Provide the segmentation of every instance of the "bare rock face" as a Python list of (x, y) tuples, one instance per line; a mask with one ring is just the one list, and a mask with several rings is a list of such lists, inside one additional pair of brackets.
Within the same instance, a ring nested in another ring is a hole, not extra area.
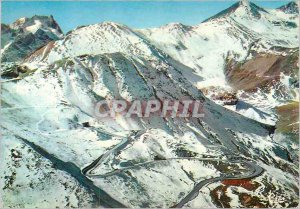
[(297, 77), (298, 53), (298, 49), (286, 55), (266, 54), (257, 54), (252, 58), (246, 61), (242, 62), (237, 62), (233, 59), (228, 59), (227, 65), (225, 71), (227, 80), (234, 89), (239, 90), (251, 91), (255, 91), (259, 88), (263, 89), (268, 90), (279, 82), (282, 74), (290, 76), (290, 81), (291, 85), (298, 85)]
[(294, 145), (294, 144), (298, 143), (299, 135), (299, 102), (294, 101), (284, 105), (278, 106), (276, 109), (277, 115), (278, 113), (279, 118), (276, 124), (276, 130), (274, 140), (282, 144), (287, 148), (291, 155), (292, 160), (297, 163), (299, 163), (299, 157), (298, 159), (299, 154), (297, 150)]
[(1, 65), (2, 70), (1, 75), (2, 78), (8, 79), (12, 79), (20, 77), (21, 75), (29, 72), (31, 70), (25, 65), (20, 65), (16, 64), (8, 65), (2, 64), (4, 65)]
[(213, 100), (222, 101), (223, 103), (223, 105), (236, 105), (238, 101), (238, 97), (237, 99), (236, 94), (228, 92), (224, 92), (226, 93), (220, 93), (218, 94), (214, 97), (212, 97)]
[(299, 8), (296, 2), (291, 2), (287, 4), (278, 8), (278, 10), (280, 10), (287, 14), (298, 14), (299, 12)]
[(2, 62), (19, 62), (36, 50), (42, 47), (51, 41), (60, 39), (63, 35), (62, 31), (52, 16), (34, 16), (31, 18), (21, 18), (16, 21), (10, 25), (1, 24), (1, 42)]

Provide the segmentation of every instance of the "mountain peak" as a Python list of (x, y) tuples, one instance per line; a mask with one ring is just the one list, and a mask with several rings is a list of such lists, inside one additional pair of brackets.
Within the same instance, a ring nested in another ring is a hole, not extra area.
[(10, 25), (11, 28), (15, 30), (22, 30), (27, 31), (33, 33), (35, 33), (38, 29), (42, 29), (48, 31), (55, 31), (55, 33), (58, 37), (62, 35), (63, 33), (61, 29), (57, 23), (54, 19), (52, 15), (48, 16), (35, 15), (29, 18), (27, 17), (23, 17), (18, 19)]
[(119, 23), (109, 21), (105, 21), (99, 24), (98, 25), (105, 28), (115, 30), (120, 30), (125, 31), (130, 30), (126, 25)]
[(53, 40), (57, 40), (63, 37), (63, 33), (57, 23), (52, 16), (43, 16), (35, 15), (31, 17), (23, 17), (18, 19), (10, 25), (1, 24), (1, 35), (6, 38), (1, 38), (1, 49), (2, 55), (1, 60), (4, 62), (19, 62), (23, 60), (27, 56), (32, 53), (36, 50), (44, 46)]
[(247, 7), (251, 6), (250, 5), (248, 0), (240, 0), (239, 5)]
[(180, 31), (185, 32), (191, 29), (193, 27), (191, 26), (185, 25), (181, 23), (170, 23), (168, 24), (161, 27), (161, 28), (167, 30), (172, 31), (176, 30), (174, 31)]
[[(216, 19), (229, 16), (232, 14), (236, 14), (240, 16), (243, 15), (249, 15), (255, 18), (259, 18), (258, 19), (261, 17), (261, 13), (268, 13), (266, 10), (247, 0), (239, 0), (241, 1), (237, 2), (230, 7), (222, 11), (210, 18), (204, 21), (205, 22), (210, 21), (208, 20)], [(244, 11), (238, 14), (237, 13), (238, 11)]]
[(67, 35), (75, 33), (96, 32), (100, 30), (101, 31), (106, 31), (110, 33), (112, 32), (116, 34), (126, 33), (131, 32), (131, 29), (127, 26), (119, 23), (107, 21), (106, 21), (95, 24), (87, 25), (80, 26), (70, 31), (65, 35)]
[(24, 17), (22, 17), (18, 19), (12, 24), (13, 27), (17, 27), (22, 25), (26, 22), (28, 18)]
[(284, 12), (284, 13), (291, 14), (298, 14), (299, 12), (299, 8), (297, 3), (293, 1), (291, 2), (289, 2), (289, 3), (278, 8), (278, 10), (280, 10)]

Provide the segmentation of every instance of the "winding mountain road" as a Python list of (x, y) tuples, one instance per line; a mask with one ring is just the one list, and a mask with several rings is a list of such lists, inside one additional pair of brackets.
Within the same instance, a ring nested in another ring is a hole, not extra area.
[(229, 180), (240, 179), (238, 180), (246, 179), (250, 179), (258, 176), (262, 174), (263, 170), (260, 166), (257, 165), (253, 162), (242, 162), (248, 165), (252, 170), (248, 174), (241, 176), (223, 176), (207, 179), (200, 182), (196, 184), (191, 192), (180, 201), (180, 202), (170, 208), (180, 208), (184, 206), (184, 205), (192, 200), (198, 196), (200, 189), (206, 185), (216, 182), (225, 180)]
[(196, 198), (201, 188), (209, 184), (220, 181), (227, 180), (231, 180), (238, 179), (236, 180), (246, 179), (250, 179), (258, 176), (262, 174), (264, 170), (254, 162), (244, 161), (246, 159), (236, 159), (236, 157), (230, 160), (230, 155), (228, 160), (224, 160), (215, 158), (205, 158), (185, 157), (171, 158), (140, 163), (120, 169), (118, 169), (102, 174), (92, 174), (92, 171), (106, 160), (108, 156), (116, 152), (121, 150), (127, 146), (137, 135), (141, 134), (140, 132), (136, 132), (136, 134), (133, 138), (132, 136), (125, 138), (117, 145), (115, 147), (99, 157), (89, 165), (82, 169), (82, 173), (87, 176), (90, 177), (102, 178), (118, 174), (119, 173), (130, 169), (134, 169), (143, 166), (158, 163), (162, 161), (166, 161), (186, 159), (190, 159), (202, 161), (212, 161), (234, 163), (243, 163), (245, 167), (247, 167), (249, 171), (245, 173), (238, 175), (222, 175), (218, 177), (209, 178), (199, 182), (194, 187), (192, 191), (191, 191), (182, 199), (175, 205), (171, 208), (181, 208), (187, 203)]

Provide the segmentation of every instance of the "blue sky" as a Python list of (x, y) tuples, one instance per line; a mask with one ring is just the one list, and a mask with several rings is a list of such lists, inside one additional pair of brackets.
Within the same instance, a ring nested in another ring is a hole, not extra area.
[[(193, 25), (200, 23), (207, 18), (232, 5), (236, 1), (219, 1), (213, 2), (209, 1), (205, 2), (201, 1), (202, 2), (189, 1), (191, 2), (165, 1), (161, 2), (155, 1), (128, 2), (120, 1), (93, 1), (89, 2), (85, 1), (80, 2), (78, 1), (42, 1), (37, 2), (31, 1), (18, 1), (14, 2), (8, 1), (2, 1), (2, 23), (11, 23), (21, 17), (30, 17), (36, 14), (39, 15), (53, 15), (56, 20), (59, 24), (64, 32), (66, 32), (76, 27), (76, 26), (85, 25), (107, 21), (119, 22), (134, 28), (138, 28), (157, 27), (172, 22), (180, 22), (184, 24)], [(289, 1), (253, 1), (258, 5), (267, 8), (276, 8), (288, 2)]]

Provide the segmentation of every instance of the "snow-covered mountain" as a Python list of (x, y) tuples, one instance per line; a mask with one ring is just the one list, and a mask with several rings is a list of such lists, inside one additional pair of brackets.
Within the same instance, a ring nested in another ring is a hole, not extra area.
[(17, 20), (13, 23), (9, 25), (1, 24), (1, 50), (2, 58), (1, 58), (3, 62), (9, 62), (22, 61), (26, 57), (37, 49), (45, 45), (51, 41), (60, 39), (63, 35), (63, 33), (58, 25), (52, 16), (36, 16), (29, 18), (24, 17)]
[[(37, 151), (41, 149), (63, 161), (74, 163), (78, 169), (83, 169), (109, 150), (114, 150), (103, 163), (95, 165), (92, 173), (89, 177), (95, 186), (102, 189), (110, 195), (111, 199), (107, 202), (99, 196), (104, 205), (113, 206), (117, 201), (128, 207), (166, 207), (176, 204), (191, 191), (192, 185), (208, 176), (214, 177), (216, 172), (224, 172), (226, 166), (239, 166), (243, 169), (249, 170), (243, 163), (249, 161), (254, 161), (264, 168), (269, 164), (275, 165), (279, 173), (282, 166), (291, 168), (290, 172), (295, 172), (287, 151), (284, 147), (274, 142), (270, 136), (272, 128), (253, 121), (213, 103), (181, 75), (181, 67), (175, 67), (158, 57), (154, 60), (144, 60), (119, 53), (106, 54), (99, 55), (88, 55), (62, 59), (57, 61), (45, 68), (37, 71), (32, 75), (24, 78), (16, 83), (9, 82), (3, 83), (3, 108), (4, 116), (1, 125), (6, 137), (12, 137), (28, 143), (35, 143), (31, 147)], [(204, 101), (204, 111), (205, 117), (201, 119), (190, 119), (150, 117), (149, 119), (123, 118), (97, 120), (93, 115), (94, 108), (93, 103), (104, 98), (122, 98), (128, 101), (136, 99), (179, 99), (185, 97)], [(201, 165), (205, 173), (201, 174), (192, 167), (184, 167), (185, 163), (197, 164), (198, 159), (204, 158), (205, 164)], [(263, 186), (267, 188), (276, 183), (271, 179)], [(287, 187), (287, 191), (283, 196), (287, 198), (294, 194)], [(270, 195), (274, 195), (279, 191), (275, 190), (270, 191), (264, 190)], [(267, 170), (263, 175), (267, 178), (273, 178)], [(219, 161), (225, 163), (222, 167), (214, 164)], [(117, 170), (124, 170), (121, 175), (113, 173)], [(117, 144), (124, 144), (124, 149), (118, 148)], [(292, 178), (289, 173), (283, 174), (288, 178)], [(191, 180), (185, 172), (194, 176)], [(155, 192), (157, 196), (149, 199)], [(269, 205), (280, 204), (275, 201)], [(171, 169), (176, 169), (176, 173), (172, 173)], [(139, 168), (139, 164), (143, 165), (144, 169)], [(284, 186), (284, 181), (278, 184)], [(158, 179), (164, 178), (163, 183)], [(156, 171), (162, 172), (159, 176)], [(201, 204), (210, 204), (208, 201)], [(154, 179), (155, 184), (149, 179)], [(186, 160), (192, 156), (192, 160)]]
[(48, 64), (52, 63), (65, 57), (71, 57), (88, 54), (112, 53), (119, 52), (135, 55), (139, 55), (147, 57), (153, 56), (152, 50), (153, 46), (152, 46), (143, 39), (136, 34), (133, 30), (126, 26), (117, 23), (109, 22), (103, 22), (103, 23), (92, 25), (79, 27), (72, 31), (67, 34), (65, 38), (56, 42), (51, 48), (51, 49), (47, 46), (33, 54), (26, 60), (30, 62), (35, 61), (42, 61)]
[[(30, 34), (37, 34), (32, 29), (41, 27), (43, 31), (55, 33), (58, 40), (46, 43), (17, 63), (2, 62), (1, 131), (1, 166), (6, 169), (0, 174), (2, 194), (6, 207), (91, 207), (95, 206), (114, 207), (283, 207), (296, 207), (298, 203), (298, 144), (294, 142), (286, 144), (281, 142), (288, 131), (281, 125), (280, 138), (274, 137), (275, 127), (247, 118), (212, 101), (199, 88), (211, 86), (225, 90), (244, 89), (244, 101), (236, 104), (241, 114), (250, 104), (252, 109), (256, 108), (257, 100), (252, 104), (250, 98), (255, 96), (249, 89), (252, 83), (268, 87), (268, 79), (260, 81), (255, 77), (260, 72), (263, 76), (284, 74), (286, 78), (296, 79), (297, 49), (286, 49), (296, 47), (297, 15), (281, 10), (266, 10), (246, 1), (242, 1), (197, 26), (188, 26), (178, 23), (169, 24), (155, 29), (134, 30), (122, 24), (107, 22), (79, 27), (62, 37), (58, 26), (46, 23), (39, 25), (35, 20), (2, 27), (7, 34), (12, 30), (31, 30)], [(118, 115), (114, 118), (96, 118), (95, 113), (95, 103), (104, 100), (122, 99), (131, 102), (135, 100), (198, 100), (202, 102), (204, 118), (162, 118), (154, 115), (148, 118), (126, 117)], [(240, 71), (247, 72), (246, 83), (240, 77)], [(283, 116), (288, 108), (284, 107), (280, 111)], [(279, 63), (280, 68), (274, 68), (274, 63)]]
[(126, 26), (121, 24), (110, 22), (104, 22), (102, 23), (80, 27), (68, 33), (65, 38), (54, 43), (50, 43), (29, 56), (25, 60), (31, 67), (40, 66), (51, 64), (66, 57), (74, 57), (88, 54), (90, 55), (94, 55), (106, 53), (122, 53), (130, 56), (134, 56), (138, 59), (145, 60), (154, 60), (161, 59), (171, 63), (175, 66), (180, 65), (182, 73), (188, 80), (195, 82), (197, 80), (202, 80), (201, 76), (195, 74), (192, 69), (175, 60), (164, 52), (156, 47), (142, 36), (138, 33)]
[[(169, 56), (189, 67), (183, 71), (183, 75), (198, 88), (205, 91), (207, 96), (213, 100), (228, 91), (238, 95), (243, 93), (234, 89), (234, 83), (227, 82), (231, 79), (226, 76), (225, 67), (229, 59), (233, 59), (237, 62), (243, 62), (250, 59), (257, 54), (271, 54), (285, 56), (286, 51), (290, 48), (297, 47), (298, 33), (297, 19), (298, 15), (294, 13), (290, 14), (283, 13), (282, 9), (266, 10), (246, 1), (241, 1), (200, 24), (196, 26), (187, 26), (180, 23), (172, 23), (160, 28), (139, 30), (134, 30), (124, 25), (108, 22), (78, 28), (68, 33), (66, 39), (48, 44), (26, 59), (32, 63), (51, 63), (63, 57), (70, 57), (88, 54), (92, 54), (122, 52), (126, 54), (141, 55), (150, 59), (153, 54), (159, 54), (167, 60)], [(259, 91), (258, 96), (263, 99), (262, 105), (252, 108), (251, 102), (241, 112), (236, 106), (228, 106), (229, 108), (258, 121), (274, 125), (277, 119), (274, 113), (274, 108), (287, 98), (296, 99), (298, 94), (291, 94), (284, 97), (279, 97), (271, 91), (264, 93)], [(289, 3), (285, 8), (291, 8), (295, 4)], [(284, 83), (287, 77), (283, 77), (280, 83)], [(239, 97), (242, 102), (249, 102)], [(109, 40), (114, 40), (112, 44)]]
[(293, 48), (298, 46), (298, 13), (285, 13), (282, 9), (274, 10), (266, 10), (246, 1), (240, 1), (229, 8), (210, 18), (198, 25), (194, 26), (187, 26), (180, 24), (173, 23), (159, 28), (139, 30), (144, 36), (161, 49), (177, 60), (190, 67), (199, 75), (205, 79), (205, 81), (200, 81), (195, 84), (200, 88), (207, 87), (216, 84), (227, 88), (227, 84), (223, 69), (228, 52), (236, 54), (240, 61), (247, 58), (249, 50), (254, 50), (257, 52), (264, 52), (273, 51), (275, 47), (282, 47)]
[[(240, 1), (223, 11), (195, 26), (187, 26), (177, 23), (167, 25), (159, 28), (138, 30), (141, 34), (158, 48), (164, 51), (175, 59), (192, 68), (194, 73), (200, 76), (201, 80), (194, 82), (194, 85), (205, 92), (208, 97), (222, 104), (224, 101), (218, 101), (219, 97), (225, 99), (227, 94), (234, 94), (237, 98), (232, 101), (225, 101), (225, 103), (229, 103), (236, 104), (235, 100), (241, 100), (248, 103), (246, 110), (239, 111), (235, 104), (227, 107), (246, 116), (265, 123), (274, 124), (276, 120), (274, 113), (274, 108), (287, 98), (279, 97), (275, 90), (267, 92), (258, 92), (255, 97), (263, 98), (263, 104), (259, 105), (255, 108), (251, 108), (252, 104), (239, 97), (246, 90), (234, 88), (235, 84), (230, 82), (233, 79), (226, 77), (225, 67), (229, 59), (233, 59), (237, 62), (242, 63), (246, 60), (251, 60), (259, 54), (268, 54), (271, 56), (286, 56), (286, 52), (290, 49), (298, 47), (298, 8), (296, 4), (292, 2), (277, 9), (263, 9), (251, 2), (245, 1)], [(290, 75), (286, 74), (287, 77), (282, 77), (279, 83), (283, 85)], [(297, 100), (298, 96), (293, 93), (287, 96), (291, 99)], [(243, 85), (247, 85), (247, 78), (245, 80)], [(291, 92), (297, 92), (296, 89)]]

